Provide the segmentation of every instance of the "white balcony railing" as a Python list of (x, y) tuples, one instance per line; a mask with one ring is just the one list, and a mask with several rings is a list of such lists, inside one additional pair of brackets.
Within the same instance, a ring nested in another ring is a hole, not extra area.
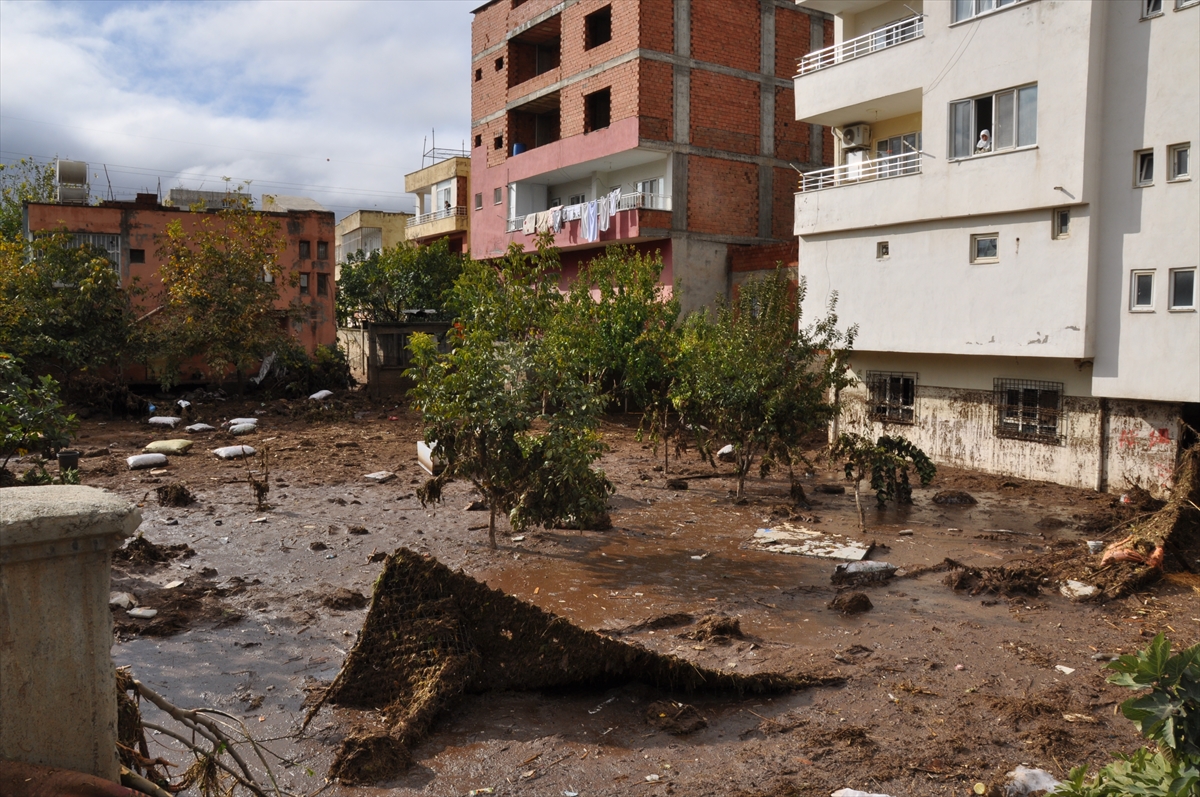
[[(672, 196), (639, 192), (632, 192), (621, 195), (618, 204), (618, 211), (638, 209), (672, 211)], [(511, 233), (521, 231), (527, 214), (507, 219), (506, 232)], [(580, 209), (580, 214), (585, 213), (588, 202), (568, 207)], [(564, 212), (569, 208), (563, 207)], [(564, 221), (564, 226), (568, 222)]]
[(463, 217), (467, 216), (467, 208), (463, 206), (453, 206), (455, 207), (444, 208), (430, 213), (422, 214), (415, 216), (408, 222), (408, 226), (414, 226), (451, 217), (461, 216)]
[(813, 72), (915, 39), (923, 36), (923, 16), (918, 15), (904, 19), (857, 37), (808, 54), (802, 57), (799, 64), (799, 76)]
[(891, 178), (921, 173), (921, 153), (914, 151), (855, 163), (850, 163), (830, 168), (804, 173), (800, 180), (800, 190), (804, 192), (826, 189), (848, 184)]

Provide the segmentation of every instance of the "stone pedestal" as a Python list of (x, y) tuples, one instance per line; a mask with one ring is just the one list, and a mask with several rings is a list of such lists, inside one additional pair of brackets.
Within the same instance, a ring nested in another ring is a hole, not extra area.
[(97, 488), (78, 486), (0, 488), (0, 758), (75, 770), (119, 782), (119, 763), (116, 752), (117, 714), (114, 668), (111, 658), (112, 626), (109, 605), (111, 552), (141, 524), (140, 512), (127, 501)]

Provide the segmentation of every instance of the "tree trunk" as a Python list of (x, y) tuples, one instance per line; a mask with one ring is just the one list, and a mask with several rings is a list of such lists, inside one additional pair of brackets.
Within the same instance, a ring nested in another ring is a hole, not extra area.
[(859, 519), (860, 529), (860, 533), (865, 533), (865, 521), (863, 509), (861, 505), (859, 485), (860, 485), (860, 480), (856, 479), (854, 483), (854, 495)]
[(660, 435), (664, 448), (664, 475), (669, 474), (669, 450), (668, 415), (669, 409), (664, 407), (662, 423), (660, 430)]
[(496, 550), (498, 546), (497, 545), (495, 533), (496, 505), (494, 500), (489, 500), (489, 525), (488, 529), (490, 546), (492, 550)]

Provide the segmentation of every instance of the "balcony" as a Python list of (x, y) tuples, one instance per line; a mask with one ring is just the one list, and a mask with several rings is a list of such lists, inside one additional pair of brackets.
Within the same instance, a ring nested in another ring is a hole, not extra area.
[(799, 188), (800, 192), (810, 192), (863, 182), (887, 179), (921, 173), (921, 153), (913, 151), (871, 160), (864, 158), (860, 161), (802, 174), (800, 179)]
[(405, 231), (406, 240), (414, 241), (435, 236), (441, 236), (460, 231), (466, 231), (468, 227), (468, 209), (462, 205), (445, 208), (415, 216), (408, 222)]
[(924, 17), (919, 15), (903, 19), (881, 28), (823, 49), (808, 54), (800, 59), (798, 77), (814, 72), (919, 38), (924, 35)]
[[(639, 192), (629, 192), (621, 195), (618, 204), (618, 212), (630, 210), (647, 210), (672, 211), (672, 196)], [(507, 220), (506, 233), (512, 233), (521, 232), (526, 218), (536, 213), (515, 216)], [(573, 211), (581, 215), (586, 212), (587, 203), (563, 207), (564, 214)], [(576, 218), (563, 221), (564, 230), (570, 223), (578, 223), (582, 219)]]

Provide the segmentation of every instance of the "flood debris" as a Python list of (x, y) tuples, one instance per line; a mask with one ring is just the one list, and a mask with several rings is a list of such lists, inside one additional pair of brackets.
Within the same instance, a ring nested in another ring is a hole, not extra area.
[(941, 505), (973, 505), (977, 503), (977, 500), (967, 492), (962, 490), (944, 490), (936, 493), (932, 499), (934, 503)]
[(647, 723), (653, 728), (674, 735), (686, 735), (707, 727), (707, 721), (693, 705), (666, 700), (653, 702), (647, 709), (645, 716)]
[(883, 582), (893, 577), (897, 571), (897, 566), (881, 561), (862, 560), (837, 565), (831, 577), (831, 582), (836, 585), (866, 584)]
[(784, 521), (771, 528), (759, 528), (748, 545), (753, 548), (770, 552), (855, 561), (864, 560), (874, 547), (874, 543), (865, 543), (835, 534), (816, 531)]
[(985, 592), (1002, 596), (1024, 596), (1035, 597), (1040, 594), (1040, 585), (1046, 573), (1040, 568), (1024, 566), (1002, 566), (987, 568), (973, 568), (951, 560), (945, 560), (952, 568), (945, 578), (944, 583), (955, 591), (965, 590), (974, 597)]
[(189, 576), (177, 587), (151, 590), (142, 594), (135, 609), (124, 612), (129, 618), (114, 614), (114, 630), (121, 636), (169, 637), (200, 625), (216, 628), (225, 627), (239, 622), (244, 616), (241, 612), (226, 606), (223, 599), (240, 594), (247, 584), (239, 579), (231, 579), (228, 586), (217, 587), (196, 576)]
[(567, 687), (610, 687), (637, 680), (659, 688), (689, 692), (704, 689), (742, 694), (780, 692), (843, 681), (839, 677), (774, 673), (734, 674), (704, 668), (682, 659), (634, 646), (588, 630), (446, 567), (435, 559), (401, 548), (389, 557), (376, 583), (369, 611), (358, 640), (321, 701), (309, 711), (306, 725), (326, 702), (346, 707), (379, 710), (387, 725), (356, 730), (343, 741), (329, 772), (346, 784), (371, 782), (396, 774), (411, 762), (410, 748), (424, 737), (436, 718), (463, 693)]
[(700, 641), (708, 641), (717, 644), (729, 644), (730, 639), (744, 639), (744, 634), (740, 627), (740, 621), (735, 617), (730, 617), (723, 615), (709, 615), (699, 621), (695, 630), (683, 635), (688, 638)]
[(693, 615), (686, 613), (681, 612), (667, 614), (621, 628), (602, 631), (611, 636), (615, 636), (636, 633), (651, 630), (660, 630), (688, 625), (695, 621)]
[(827, 608), (838, 611), (845, 615), (860, 614), (873, 609), (873, 604), (865, 593), (859, 592), (849, 592), (839, 594), (827, 604)]
[(158, 502), (161, 506), (172, 507), (183, 507), (196, 503), (196, 498), (186, 485), (181, 482), (175, 482), (170, 484), (157, 487), (155, 491)]
[(195, 551), (186, 544), (166, 545), (157, 545), (146, 538), (140, 533), (123, 547), (113, 552), (112, 558), (115, 563), (127, 563), (133, 565), (149, 565), (165, 563), (177, 558), (189, 558), (196, 555)]
[(1079, 581), (1068, 579), (1060, 588), (1060, 592), (1066, 597), (1076, 600), (1086, 599), (1095, 596), (1100, 590), (1096, 587)]
[(368, 602), (368, 598), (361, 593), (343, 587), (339, 587), (331, 592), (321, 597), (320, 602), (322, 606), (335, 610), (351, 610), (364, 608)]

